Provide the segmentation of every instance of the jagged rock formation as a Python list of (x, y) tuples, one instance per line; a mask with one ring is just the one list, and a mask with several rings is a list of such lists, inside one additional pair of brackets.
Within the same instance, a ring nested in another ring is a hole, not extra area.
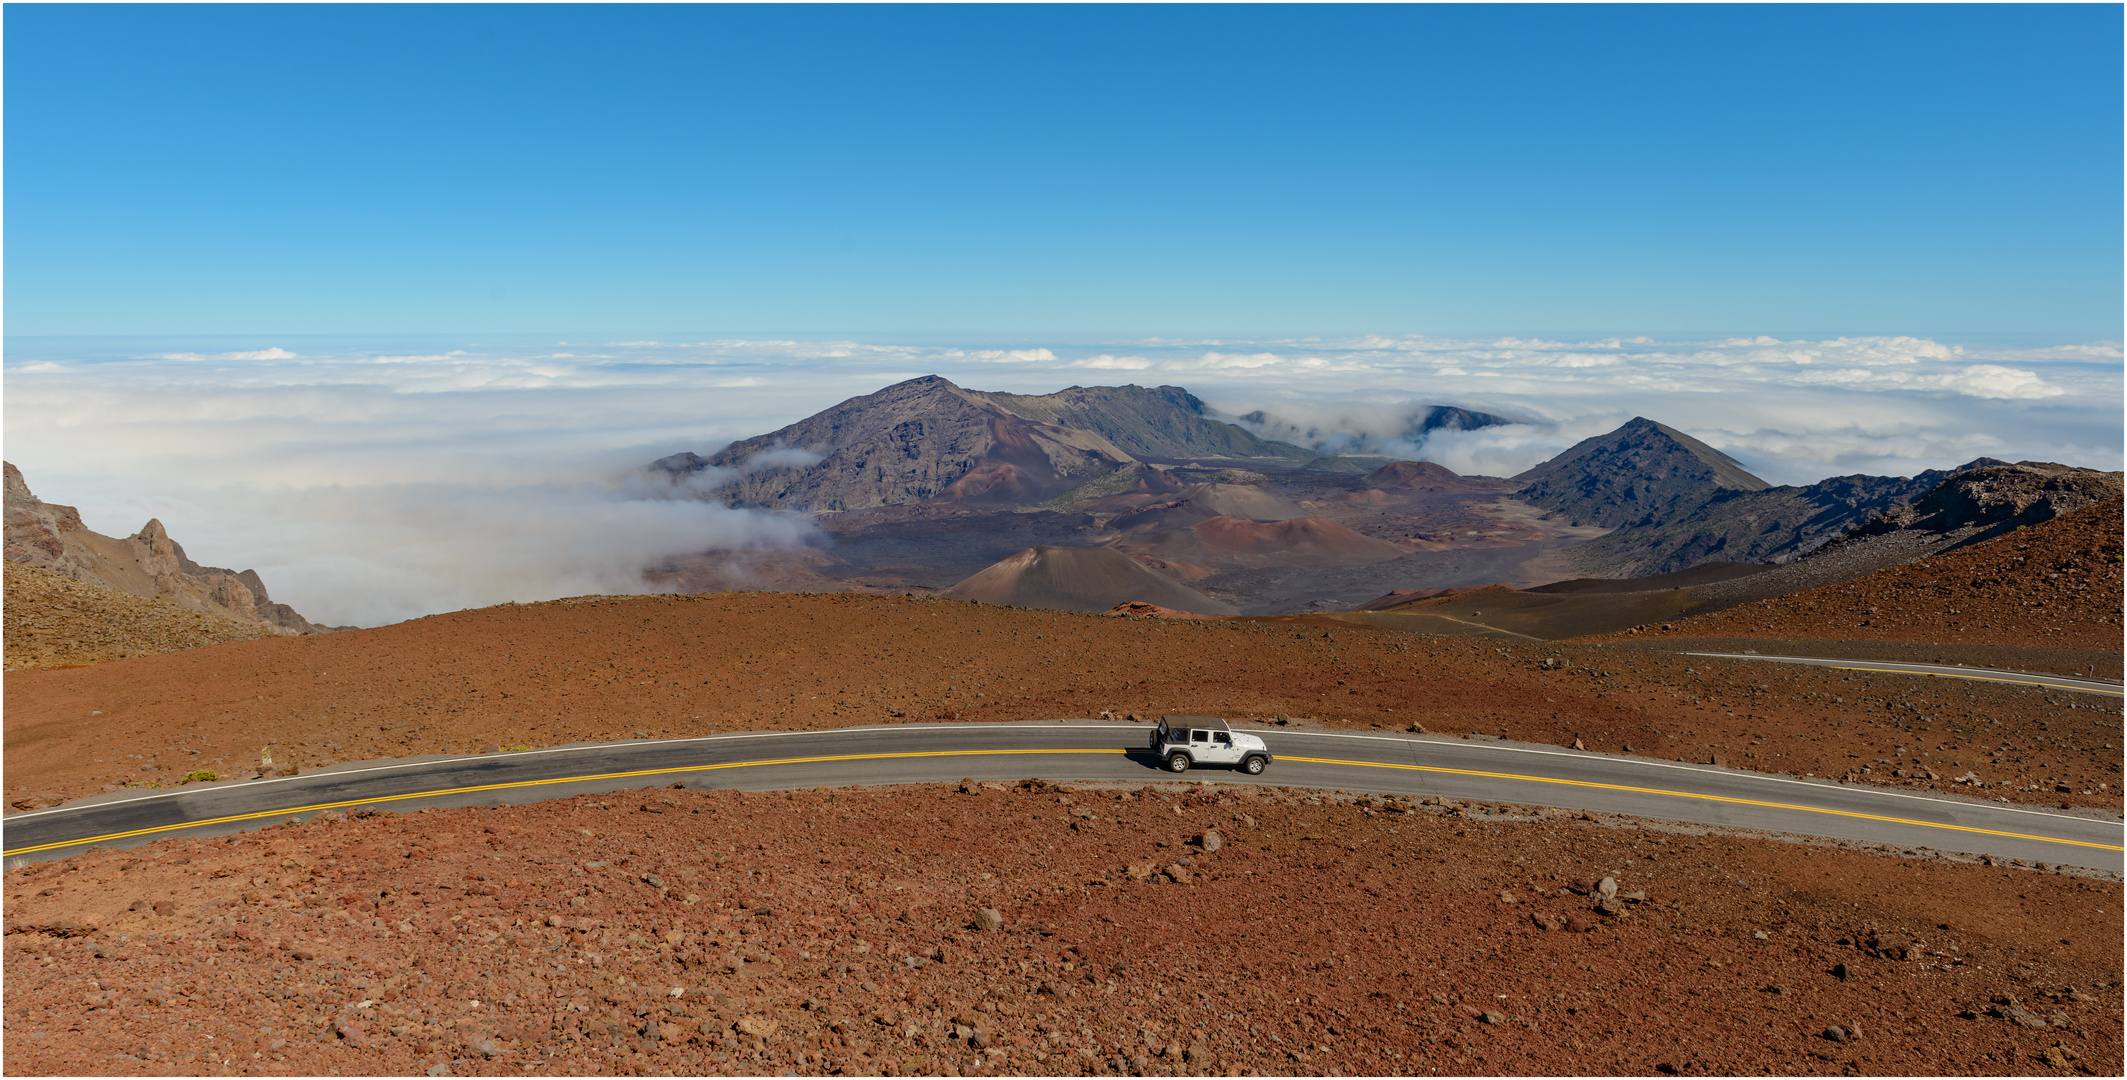
[(159, 520), (150, 519), (139, 533), (119, 540), (85, 528), (75, 507), (45, 503), (32, 493), (18, 468), (6, 462), (4, 554), (10, 560), (138, 597), (161, 598), (193, 611), (223, 615), (287, 633), (319, 633), (331, 630), (309, 622), (287, 605), (273, 602), (257, 572), (203, 566), (189, 559), (180, 545), (170, 538)]

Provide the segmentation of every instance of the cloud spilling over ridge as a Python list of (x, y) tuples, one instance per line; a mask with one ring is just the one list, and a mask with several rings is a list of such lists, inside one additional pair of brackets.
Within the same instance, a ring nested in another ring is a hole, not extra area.
[[(933, 342), (605, 335), (580, 339), (166, 340), (149, 346), (43, 339), (9, 344), (5, 359), (7, 453), (44, 498), (80, 505), (92, 528), (123, 535), (157, 515), (202, 563), (259, 568), (277, 598), (322, 621), (364, 624), (464, 606), (599, 591), (643, 591), (643, 567), (704, 548), (771, 548), (805, 541), (803, 522), (708, 505), (718, 474), (660, 488), (639, 472), (648, 461), (686, 449), (704, 454), (905, 378), (936, 373), (975, 388), (1041, 394), (1074, 384), (1182, 384), (1231, 417), (1259, 410), (1285, 423), (1376, 439), (1375, 450), (1414, 452), (1461, 472), (1508, 476), (1640, 414), (1694, 433), (1778, 484), (1854, 472), (1908, 474), (1985, 455), (2121, 467), (2122, 353), (2116, 342), (2030, 347), (1963, 345), (1909, 337), (1548, 340), (1374, 335), (1338, 338)], [(1414, 448), (1379, 443), (1396, 419), (1431, 404), (1457, 405), (1525, 422), (1468, 432), (1439, 431)]]

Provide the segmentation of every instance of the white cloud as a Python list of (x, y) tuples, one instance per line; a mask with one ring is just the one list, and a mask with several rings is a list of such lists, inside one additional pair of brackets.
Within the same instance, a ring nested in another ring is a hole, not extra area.
[(685, 449), (705, 454), (901, 379), (936, 373), (973, 388), (1042, 393), (1084, 381), (1178, 382), (1232, 416), (1258, 409), (1331, 433), (1385, 439), (1414, 405), (1455, 404), (1527, 420), (1512, 427), (1433, 435), (1418, 452), (1457, 471), (1509, 476), (1580, 440), (1642, 414), (1694, 433), (1772, 481), (1801, 483), (1855, 471), (1905, 474), (1985, 455), (2121, 467), (2122, 349), (2113, 341), (2018, 347), (1960, 344), (1897, 336), (1794, 340), (1752, 335), (1718, 340), (1479, 338), (1378, 335), (1281, 339), (1141, 339), (994, 345), (751, 338), (565, 345), (548, 340), (477, 344), (460, 339), (306, 341), (302, 353), (172, 340), (152, 355), (100, 352), (91, 344), (10, 342), (5, 360), (7, 452), (42, 496), (80, 505), (93, 528), (126, 534), (158, 515), (199, 560), (262, 570), (275, 597), (329, 622), (366, 622), (478, 603), (640, 587), (639, 565), (701, 546), (797, 543), (786, 527), (690, 503), (703, 490), (658, 492), (627, 479), (650, 460)]

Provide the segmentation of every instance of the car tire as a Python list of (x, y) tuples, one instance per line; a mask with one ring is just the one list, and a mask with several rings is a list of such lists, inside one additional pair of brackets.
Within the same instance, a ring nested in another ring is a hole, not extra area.
[(1176, 773), (1184, 773), (1190, 768), (1190, 758), (1186, 753), (1176, 752), (1169, 756), (1166, 763), (1169, 771)]
[(1263, 756), (1253, 755), (1245, 759), (1242, 765), (1243, 771), (1251, 775), (1259, 775), (1266, 769), (1267, 761)]

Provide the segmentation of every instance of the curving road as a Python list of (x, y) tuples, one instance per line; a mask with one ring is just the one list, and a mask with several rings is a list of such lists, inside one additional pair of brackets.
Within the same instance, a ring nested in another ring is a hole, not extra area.
[(1887, 661), (1700, 652), (1685, 652), (1680, 655), (1827, 667), (1842, 670), (1884, 674), (1901, 674), (1942, 677), (2030, 686), (2119, 697), (2123, 695), (2122, 683), (2104, 680), (1951, 665)]
[[(1143, 783), (1177, 779), (1145, 751), (1148, 728), (1137, 724), (1069, 721), (1056, 723), (901, 725), (812, 732), (738, 734), (356, 765), (289, 778), (201, 785), (150, 794), (125, 792), (5, 818), (0, 833), (9, 862), (64, 857), (92, 845), (132, 846), (167, 836), (214, 835), (271, 825), (289, 816), (368, 807), (394, 810), (532, 802), (562, 796), (680, 783), (697, 788), (769, 789), (1020, 778)], [(1193, 769), (1185, 778), (1537, 805), (1975, 854), (2119, 871), (2123, 865), (2122, 821), (1717, 768), (1476, 739), (1273, 729), (1255, 729), (1278, 759), (1259, 781), (1222, 768)]]

